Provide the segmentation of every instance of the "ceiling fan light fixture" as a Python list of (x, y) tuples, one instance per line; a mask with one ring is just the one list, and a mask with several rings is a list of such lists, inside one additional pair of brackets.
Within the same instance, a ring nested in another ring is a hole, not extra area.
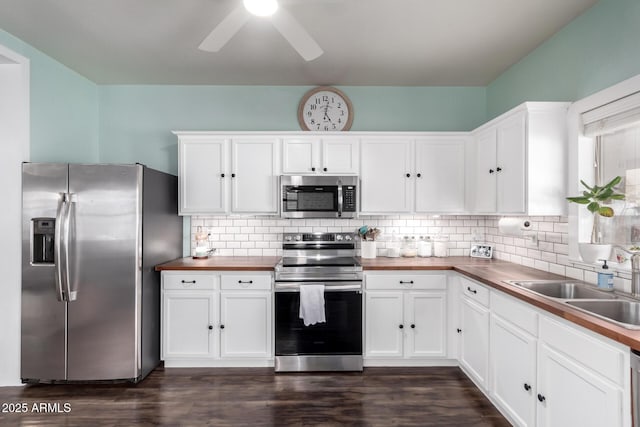
[(277, 0), (243, 0), (243, 4), (247, 11), (254, 15), (263, 17), (270, 16), (274, 14), (278, 8)]

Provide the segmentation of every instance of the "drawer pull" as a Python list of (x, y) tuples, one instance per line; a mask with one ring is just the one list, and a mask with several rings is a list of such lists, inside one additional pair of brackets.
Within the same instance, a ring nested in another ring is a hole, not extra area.
[(404, 281), (400, 280), (399, 283), (402, 284), (413, 284), (414, 282), (413, 280), (409, 281)]
[(472, 293), (475, 294), (477, 294), (477, 290), (473, 289), (472, 289), (469, 287), (467, 287), (467, 290)]
[(247, 281), (239, 280), (238, 279), (238, 283), (241, 284), (251, 284), (254, 282), (251, 280)]
[(209, 325), (208, 328), (209, 330), (213, 330), (213, 326), (211, 325)]
[(196, 284), (196, 280), (186, 281), (188, 280), (181, 280), (181, 283), (186, 284)]
[(530, 391), (531, 390), (531, 386), (529, 384), (525, 383), (524, 384), (524, 388), (526, 391)]
[(224, 329), (225, 327), (225, 325), (224, 324), (220, 324), (220, 329)]
[(415, 329), (415, 324), (411, 324), (410, 327), (413, 329)]
[(457, 333), (461, 333), (462, 331), (462, 329), (458, 328), (456, 329)]
[(403, 329), (404, 327), (403, 323), (402, 325), (401, 323), (399, 326), (400, 329)]
[(540, 394), (538, 394), (537, 397), (540, 402), (544, 402), (546, 400), (545, 396), (544, 396)]

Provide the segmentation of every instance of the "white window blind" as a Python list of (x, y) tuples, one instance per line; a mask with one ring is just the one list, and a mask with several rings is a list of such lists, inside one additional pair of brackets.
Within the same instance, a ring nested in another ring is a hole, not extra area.
[(582, 118), (584, 135), (590, 137), (614, 132), (631, 126), (640, 125), (640, 91), (633, 94), (596, 108), (583, 113)]

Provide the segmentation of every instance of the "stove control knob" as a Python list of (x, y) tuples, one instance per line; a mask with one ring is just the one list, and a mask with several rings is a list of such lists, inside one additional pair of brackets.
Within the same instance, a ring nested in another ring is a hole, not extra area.
[(302, 236), (300, 235), (296, 235), (295, 238), (296, 241), (300, 241), (302, 240)]
[(339, 234), (338, 233), (335, 237), (335, 240), (340, 241), (344, 240), (343, 239), (343, 236)]
[(285, 241), (289, 242), (292, 241), (292, 236), (288, 235), (286, 236), (285, 237)]
[(346, 241), (350, 241), (352, 240), (352, 236), (350, 235), (345, 235), (344, 238)]

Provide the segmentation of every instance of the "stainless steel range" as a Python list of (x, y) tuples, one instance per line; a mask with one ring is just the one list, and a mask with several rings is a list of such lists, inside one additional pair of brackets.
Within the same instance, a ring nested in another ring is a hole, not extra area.
[[(362, 268), (356, 256), (355, 233), (284, 233), (283, 238), (283, 257), (275, 269), (275, 372), (296, 371), (362, 371)], [(324, 310), (326, 321), (306, 326), (300, 316), (300, 293), (303, 286), (324, 285)]]

